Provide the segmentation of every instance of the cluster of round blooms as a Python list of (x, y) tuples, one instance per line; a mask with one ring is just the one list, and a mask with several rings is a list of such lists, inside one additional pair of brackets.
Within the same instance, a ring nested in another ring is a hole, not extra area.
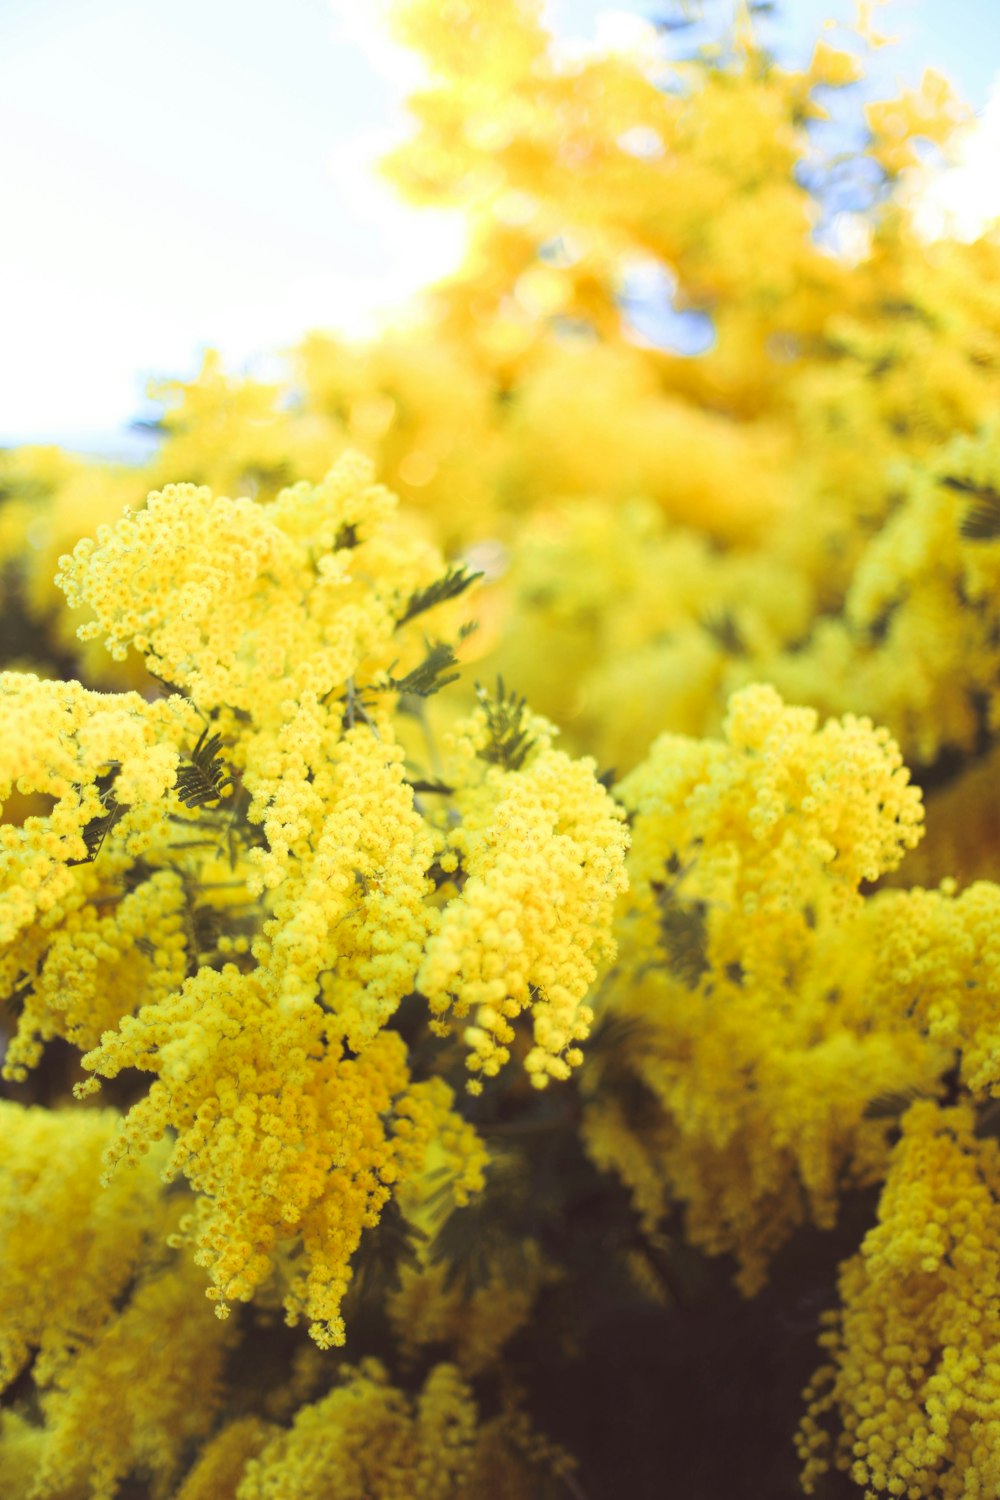
[[(189, 485), (162, 491), (62, 559), (61, 582), (72, 604), (88, 604), (112, 654), (137, 650), (171, 696), (106, 695), (9, 673), (2, 679), (12, 731), (0, 759), (1, 789), (48, 798), (50, 809), (7, 825), (3, 976), (25, 999), (5, 1071), (22, 1079), (54, 1035), (85, 1049), (81, 1099), (128, 1068), (155, 1075), (147, 1094), (131, 1107), (107, 1153), (107, 1171), (173, 1135), (166, 1180), (184, 1174), (198, 1198), (172, 1238), (193, 1243), (221, 1315), (278, 1276), (287, 1319), (305, 1318), (320, 1345), (344, 1341), (341, 1305), (361, 1238), (393, 1195), (422, 1172), (431, 1144), (443, 1149), (454, 1203), (481, 1187), (485, 1152), (442, 1079), (412, 1080), (402, 1037), (384, 1029), (405, 996), (419, 991), (434, 1017), (475, 1015), (466, 1035), (472, 1069), (492, 1077), (508, 1054), (517, 1015), (531, 1011), (535, 1040), (522, 1059), (534, 1082), (568, 1075), (589, 1022), (583, 999), (600, 960), (609, 956), (613, 902), (623, 883), (624, 826), (592, 766), (554, 751), (530, 717), (516, 746), (519, 766), (497, 763), (483, 707), (457, 737), (447, 813), (425, 814), (394, 725), (400, 695), (432, 692), (454, 653), (419, 655), (416, 620), (458, 585), (431, 549), (394, 522), (394, 498), (372, 482), (368, 461), (348, 455), (319, 486), (297, 485), (268, 502), (230, 501)], [(451, 868), (450, 894), (432, 878), (433, 867)]]
[(88, 1494), (99, 1500), (112, 1500), (126, 1474), (138, 1467), (157, 1472), (168, 1482), (178, 1471), (186, 1444), (201, 1440), (213, 1427), (221, 1397), (220, 1375), (234, 1333), (204, 1313), (197, 1268), (171, 1254), (163, 1242), (190, 1201), (186, 1195), (165, 1198), (160, 1175), (168, 1152), (159, 1142), (135, 1172), (118, 1176), (103, 1192), (99, 1185), (103, 1157), (114, 1137), (119, 1118), (114, 1110), (30, 1109), (4, 1102), (2, 1109), (5, 1150), (0, 1180), (3, 1266), (3, 1334), (0, 1340), (0, 1384), (6, 1389), (29, 1365), (39, 1404), (30, 1421), (6, 1411), (0, 1442), (0, 1472), (8, 1493), (36, 1497)]
[(839, 1406), (844, 1422), (834, 1448), (835, 1462), (871, 1493), (918, 1500), (992, 1495), (1000, 1482), (1000, 1241), (995, 1202), (1000, 1188), (1000, 1147), (995, 1139), (978, 1136), (973, 1112), (967, 1106), (946, 1109), (924, 1100), (908, 1109), (881, 1196), (878, 1223), (866, 1236), (859, 1253), (841, 1269), (841, 1309), (829, 1316), (824, 1342), (831, 1362), (817, 1373), (809, 1395), (810, 1409), (798, 1436), (808, 1493), (829, 1463), (824, 1417)]
[(470, 1128), (453, 1117), (451, 1093), (441, 1080), (410, 1083), (402, 1039), (384, 1031), (357, 1057), (346, 1056), (318, 1006), (290, 1013), (274, 1008), (258, 978), (228, 963), (219, 971), (205, 967), (169, 1001), (127, 1017), (83, 1063), (101, 1077), (113, 1078), (125, 1067), (143, 1068), (157, 1075), (146, 1096), (130, 1110), (109, 1153), (109, 1169), (126, 1157), (139, 1156), (171, 1130), (177, 1139), (164, 1173), (169, 1181), (182, 1172), (200, 1197), (175, 1238), (196, 1243), (195, 1259), (210, 1269), (210, 1294), (224, 1316), (231, 1301), (249, 1301), (270, 1276), (283, 1240), (299, 1244), (306, 1254), (285, 1281), (283, 1300), (289, 1320), (307, 1317), (313, 1337), (323, 1346), (344, 1341), (340, 1308), (363, 1229), (375, 1225), (394, 1188), (421, 1169), (430, 1142), (450, 1127), (454, 1145), (449, 1155), (459, 1199), (480, 1185), (484, 1154)]
[[(620, 1171), (651, 1228), (672, 1201), (684, 1204), (688, 1236), (708, 1251), (733, 1253), (746, 1291), (760, 1286), (770, 1256), (805, 1219), (831, 1225), (843, 1183), (876, 1181), (887, 1163), (887, 1120), (868, 1116), (870, 1102), (888, 1092), (933, 1088), (951, 1053), (945, 1041), (920, 1034), (900, 1008), (883, 1017), (870, 991), (862, 884), (893, 868), (920, 836), (921, 804), (889, 736), (862, 719), (819, 723), (813, 710), (786, 707), (772, 688), (759, 685), (733, 697), (721, 742), (664, 736), (617, 790), (632, 816), (631, 888), (619, 911), (619, 960), (601, 996), (605, 1020), (623, 1021), (617, 1053), (599, 1049), (587, 1070), (588, 1109), (583, 1134), (597, 1163)], [(609, 1061), (641, 1080), (656, 1108), (631, 1121), (609, 1075)]]
[(503, 1347), (529, 1319), (546, 1271), (533, 1255), (530, 1243), (525, 1249), (516, 1281), (504, 1267), (492, 1270), (481, 1285), (469, 1291), (449, 1281), (445, 1265), (419, 1263), (403, 1272), (400, 1285), (390, 1298), (387, 1310), (402, 1353), (415, 1362), (427, 1347), (446, 1345), (454, 1349), (456, 1363), (466, 1376), (477, 1376), (496, 1366)]
[(452, 744), (445, 771), (456, 783), (455, 806), (461, 817), (447, 833), (442, 854), (443, 869), (462, 887), (444, 907), (417, 977), (436, 1014), (474, 1015), (464, 1034), (471, 1049), (468, 1064), (473, 1073), (493, 1078), (509, 1057), (515, 1034), (512, 1023), (526, 1009), (532, 1013), (533, 1043), (523, 1060), (535, 1086), (544, 1088), (550, 1078), (563, 1079), (583, 1060), (577, 1044), (588, 1035), (593, 1013), (583, 1003), (602, 962), (614, 953), (609, 934), (616, 896), (624, 889), (624, 856), (627, 840), (622, 815), (595, 778), (593, 761), (576, 761), (551, 747), (546, 723), (527, 715), (519, 731), (534, 743), (521, 768), (506, 770), (481, 759), (491, 749), (491, 710), (481, 706)]
[(257, 1458), (250, 1459), (238, 1491), (241, 1500), (365, 1500), (374, 1493), (385, 1500), (460, 1500), (473, 1473), (478, 1411), (470, 1388), (453, 1366), (436, 1365), (413, 1403), (389, 1383), (385, 1370), (372, 1360), (356, 1369), (344, 1369), (344, 1380), (323, 1400), (300, 1409), (290, 1430), (275, 1434)]
[[(734, 1256), (746, 1292), (799, 1224), (831, 1227), (846, 1188), (884, 1184), (877, 1223), (846, 1267), (800, 1441), (807, 1485), (820, 1484), (834, 1421), (833, 1460), (870, 1494), (983, 1497), (1000, 1487), (994, 1105), (1000, 1086), (994, 741), (1000, 724), (1000, 237), (925, 239), (907, 199), (928, 141), (944, 147), (962, 111), (941, 78), (868, 109), (857, 149), (831, 156), (812, 124), (845, 108), (862, 60), (823, 41), (804, 70), (788, 71), (740, 24), (718, 50), (667, 65), (660, 47), (570, 58), (547, 36), (535, 0), (394, 0), (397, 30), (430, 64), (412, 138), (389, 167), (410, 197), (463, 208), (470, 226), (467, 261), (407, 323), (363, 343), (316, 334), (295, 353), (292, 382), (230, 377), (211, 353), (195, 380), (162, 387), (161, 444), (143, 467), (103, 466), (38, 448), (0, 454), (0, 989), (4, 1079), (42, 1109), (3, 1102), (0, 1491), (37, 1500), (113, 1500), (127, 1487), (174, 1500), (541, 1496), (561, 1467), (510, 1399), (470, 1388), (517, 1340), (549, 1340), (549, 1314), (586, 1284), (549, 1252), (587, 1227), (575, 1187), (635, 1208), (611, 1265), (657, 1294), (649, 1256), (683, 1215), (693, 1245)], [(515, 683), (545, 719), (502, 690), (425, 706), (460, 660)], [(400, 1359), (342, 1365), (335, 1349), (356, 1326)], [(613, 774), (553, 747), (551, 718)], [(468, 1264), (451, 1257), (464, 1221), (484, 1228)], [(465, 590), (480, 567), (482, 631), (471, 635)], [(832, 216), (844, 172), (865, 202)], [(504, 1199), (506, 1169), (544, 1191)]]
[(386, 490), (373, 484), (370, 465), (358, 455), (346, 455), (321, 484), (293, 487), (266, 504), (214, 495), (206, 487), (175, 485), (149, 495), (144, 507), (82, 541), (61, 562), (58, 580), (71, 606), (87, 603), (95, 618), (80, 628), (82, 639), (101, 636), (114, 659), (124, 660), (130, 646), (141, 654), (149, 671), (186, 691), (204, 713), (223, 704), (265, 722), (310, 691), (320, 696), (340, 687), (391, 636), (393, 603), (433, 577), (437, 559), (429, 548), (407, 547), (386, 525), (396, 503)]
[[(174, 782), (181, 738), (192, 717), (190, 710), (166, 701), (150, 705), (137, 694), (109, 696), (85, 690), (78, 682), (43, 681), (30, 674), (4, 672), (0, 674), (0, 701), (3, 705), (5, 730), (0, 757), (0, 804), (6, 804), (13, 792), (30, 799), (20, 820), (0, 823), (0, 850), (4, 855), (0, 884), (0, 943), (5, 948), (36, 920), (53, 924), (64, 901), (73, 904), (77, 878), (71, 867), (85, 861), (92, 851), (87, 835), (108, 813), (106, 798), (113, 772), (116, 800), (125, 805), (155, 803)], [(124, 831), (131, 856), (141, 853), (147, 831), (140, 819), (126, 822)], [(102, 791), (101, 775), (110, 781)]]
[(2, 1327), (0, 1334), (0, 1385), (6, 1387), (18, 1377), (33, 1355), (35, 1380), (49, 1384), (70, 1359), (82, 1334), (106, 1324), (134, 1275), (148, 1235), (164, 1232), (169, 1216), (159, 1194), (159, 1174), (167, 1154), (162, 1146), (151, 1153), (138, 1173), (119, 1176), (104, 1194), (97, 1193), (103, 1155), (118, 1125), (116, 1112), (26, 1109), (6, 1101), (0, 1104), (4, 1143), (4, 1166), (0, 1181), (0, 1218), (3, 1244)]

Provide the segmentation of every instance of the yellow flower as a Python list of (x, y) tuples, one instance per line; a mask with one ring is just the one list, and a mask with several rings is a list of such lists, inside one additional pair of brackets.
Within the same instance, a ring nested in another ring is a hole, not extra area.
[(878, 1224), (867, 1233), (860, 1252), (843, 1266), (840, 1281), (841, 1309), (831, 1317), (823, 1340), (831, 1362), (815, 1376), (799, 1438), (807, 1493), (828, 1464), (824, 1419), (834, 1409), (844, 1424), (834, 1448), (834, 1461), (871, 1493), (950, 1498), (994, 1491), (1000, 1481), (995, 1435), (1000, 1423), (1000, 1365), (997, 1361), (1000, 1246), (996, 1224), (995, 1195), (1000, 1184), (1000, 1149), (995, 1139), (977, 1138), (973, 1113), (966, 1107), (945, 1110), (923, 1101), (907, 1110), (881, 1198)]

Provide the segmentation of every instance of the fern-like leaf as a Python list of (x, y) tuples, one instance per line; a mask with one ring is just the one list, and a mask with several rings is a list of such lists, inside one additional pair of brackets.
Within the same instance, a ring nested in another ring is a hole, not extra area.
[(526, 700), (506, 693), (502, 677), (498, 677), (496, 694), (493, 698), (480, 684), (475, 685), (477, 698), (486, 715), (489, 743), (478, 752), (480, 758), (511, 770), (519, 770), (536, 741), (525, 726)]
[(425, 1231), (404, 1216), (395, 1200), (390, 1198), (381, 1211), (378, 1224), (364, 1233), (353, 1264), (352, 1293), (354, 1297), (381, 1307), (388, 1296), (400, 1288), (404, 1268), (419, 1269), (421, 1265), (419, 1245), (429, 1237)]
[[(430, 1261), (445, 1264), (445, 1287), (449, 1290), (458, 1285), (466, 1295), (484, 1286), (497, 1274), (504, 1274), (512, 1285), (526, 1272), (529, 1261), (529, 1243), (533, 1236), (533, 1208), (530, 1176), (519, 1153), (497, 1153), (490, 1162), (483, 1191), (469, 1204), (452, 1209), (437, 1230), (430, 1247)], [(449, 1191), (446, 1183), (440, 1192), (442, 1201), (447, 1202)]]
[(959, 528), (960, 535), (966, 540), (979, 541), (988, 541), (1000, 538), (1000, 492), (988, 486), (981, 486), (954, 476), (946, 476), (940, 482), (948, 488), (967, 497), (973, 502), (961, 521)]
[(428, 643), (428, 654), (422, 662), (403, 677), (398, 679), (391, 677), (381, 688), (385, 691), (392, 691), (421, 698), (430, 696), (459, 678), (459, 672), (448, 672), (449, 668), (458, 663), (453, 648), (447, 643), (439, 642), (432, 644)]
[(207, 726), (203, 731), (190, 755), (189, 762), (178, 771), (176, 785), (177, 794), (184, 805), (193, 808), (221, 800), (235, 789), (236, 783), (227, 763), (219, 755), (223, 742), (219, 733), (209, 734)]
[(483, 576), (481, 572), (470, 572), (464, 563), (450, 566), (442, 577), (423, 589), (418, 589), (411, 595), (403, 612), (395, 623), (397, 629), (422, 613), (446, 601), (460, 596), (474, 581)]
[(90, 819), (81, 832), (87, 853), (83, 856), (68, 860), (67, 865), (74, 866), (93, 862), (97, 857), (105, 839), (124, 809), (115, 797), (113, 789), (120, 767), (116, 761), (108, 770), (97, 777), (96, 785), (104, 812)]
[(867, 1120), (878, 1120), (897, 1119), (918, 1099), (926, 1097), (925, 1091), (915, 1086), (911, 1086), (898, 1090), (884, 1092), (873, 1097), (865, 1107), (862, 1117)]

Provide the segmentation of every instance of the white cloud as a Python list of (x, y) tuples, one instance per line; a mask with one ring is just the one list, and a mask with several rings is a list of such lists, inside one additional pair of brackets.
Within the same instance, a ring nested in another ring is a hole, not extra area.
[(964, 239), (974, 239), (1000, 216), (1000, 78), (998, 74), (987, 104), (959, 149), (958, 160), (954, 166), (922, 173), (914, 179), (911, 188), (914, 220), (919, 230), (930, 239), (951, 234)]

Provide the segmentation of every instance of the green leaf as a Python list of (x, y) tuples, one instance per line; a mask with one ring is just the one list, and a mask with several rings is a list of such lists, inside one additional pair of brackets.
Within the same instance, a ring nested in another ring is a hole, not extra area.
[(221, 800), (235, 789), (235, 780), (227, 764), (219, 754), (223, 744), (222, 737), (217, 733), (209, 735), (207, 726), (202, 732), (189, 758), (189, 762), (178, 771), (176, 785), (177, 794), (184, 805), (192, 808), (202, 806), (210, 802)]
[(1000, 538), (1000, 494), (993, 487), (976, 485), (970, 481), (953, 476), (946, 476), (940, 482), (948, 488), (971, 499), (973, 503), (962, 519), (959, 528), (960, 535), (966, 540), (987, 541)]
[(395, 623), (397, 629), (422, 613), (450, 599), (460, 596), (474, 581), (483, 576), (482, 572), (470, 572), (464, 563), (449, 567), (444, 575), (426, 588), (415, 590), (410, 597), (402, 614)]
[(431, 1243), (430, 1261), (446, 1265), (445, 1284), (447, 1290), (459, 1285), (466, 1295), (483, 1286), (494, 1276), (504, 1273), (512, 1284), (526, 1271), (528, 1259), (528, 1243), (532, 1236), (532, 1197), (530, 1177), (519, 1154), (496, 1152), (490, 1162), (483, 1191), (467, 1205), (454, 1208), (444, 1220)]
[(426, 1232), (405, 1217), (394, 1199), (390, 1199), (382, 1208), (378, 1224), (363, 1234), (353, 1265), (352, 1290), (357, 1297), (382, 1305), (387, 1297), (399, 1288), (405, 1267), (418, 1269), (422, 1263), (417, 1245), (428, 1238)]
[(895, 1091), (887, 1091), (874, 1096), (868, 1103), (863, 1112), (863, 1119), (874, 1120), (895, 1119), (901, 1116), (916, 1099), (927, 1097), (924, 1091), (916, 1087), (910, 1087)]
[(413, 669), (404, 678), (397, 679), (390, 676), (388, 682), (380, 686), (379, 691), (395, 691), (401, 694), (422, 697), (430, 696), (457, 679), (460, 675), (457, 671), (444, 675), (450, 667), (458, 663), (453, 648), (447, 643), (428, 644), (428, 653), (423, 662)]
[(68, 860), (67, 865), (72, 866), (93, 862), (97, 857), (105, 839), (113, 827), (124, 808), (114, 796), (113, 789), (120, 767), (119, 762), (112, 762), (108, 771), (100, 774), (96, 779), (96, 785), (104, 812), (90, 819), (81, 832), (87, 852), (84, 856)]
[(511, 770), (519, 770), (536, 742), (525, 726), (526, 699), (506, 694), (502, 677), (498, 677), (496, 696), (492, 698), (481, 685), (476, 684), (476, 696), (486, 715), (489, 743), (478, 752), (480, 758)]

